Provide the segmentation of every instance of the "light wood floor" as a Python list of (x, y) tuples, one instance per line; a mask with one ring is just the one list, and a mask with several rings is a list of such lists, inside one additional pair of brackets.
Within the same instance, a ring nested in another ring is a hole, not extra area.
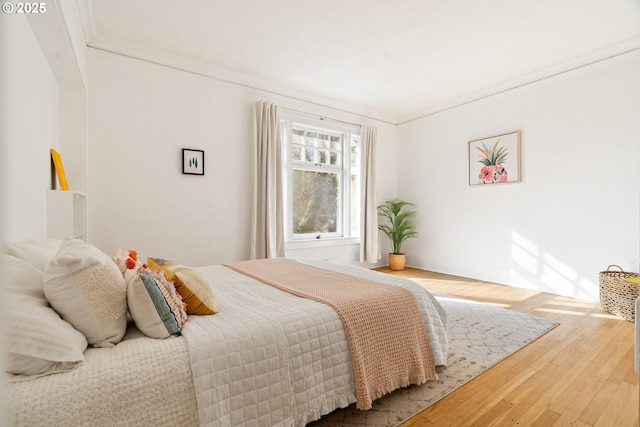
[(412, 279), (425, 288), (561, 322), (559, 326), (404, 423), (400, 427), (435, 426), (557, 426), (638, 426), (639, 414), (638, 377), (634, 370), (634, 324), (609, 314), (601, 309), (599, 304), (484, 282), (408, 268), (399, 273), (383, 268), (378, 270)]

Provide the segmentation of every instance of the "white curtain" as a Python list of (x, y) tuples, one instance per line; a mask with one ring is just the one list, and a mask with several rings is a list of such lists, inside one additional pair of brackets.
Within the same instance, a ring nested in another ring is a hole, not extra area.
[(275, 103), (259, 101), (254, 104), (254, 136), (255, 144), (254, 167), (255, 174), (254, 181), (254, 191), (252, 211), (251, 259), (271, 258), (284, 256), (284, 248), (282, 175), (281, 140), (278, 108)]
[(378, 226), (377, 204), (375, 194), (375, 148), (377, 136), (377, 131), (376, 127), (364, 125), (361, 131), (361, 200), (360, 223), (360, 262), (367, 262), (376, 263), (381, 257), (380, 250)]

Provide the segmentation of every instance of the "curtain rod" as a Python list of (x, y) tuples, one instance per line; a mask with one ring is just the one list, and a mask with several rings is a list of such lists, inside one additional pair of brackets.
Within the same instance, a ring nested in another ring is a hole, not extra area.
[(356, 126), (362, 128), (363, 124), (355, 123), (339, 119), (332, 118), (325, 116), (320, 115), (299, 110), (286, 107), (280, 106), (281, 109), (291, 112), (299, 113), (311, 116), (316, 117), (323, 121), (328, 120), (345, 124)]

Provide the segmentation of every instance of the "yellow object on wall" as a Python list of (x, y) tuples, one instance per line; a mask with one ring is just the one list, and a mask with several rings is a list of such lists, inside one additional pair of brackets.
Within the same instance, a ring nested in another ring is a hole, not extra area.
[(60, 183), (61, 190), (69, 190), (69, 189), (61, 157), (59, 153), (55, 149), (51, 149), (51, 155), (59, 183)]

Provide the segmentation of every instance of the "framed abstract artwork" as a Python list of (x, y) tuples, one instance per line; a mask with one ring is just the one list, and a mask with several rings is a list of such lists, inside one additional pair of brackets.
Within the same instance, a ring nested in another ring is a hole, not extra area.
[(519, 130), (512, 132), (469, 141), (468, 146), (469, 186), (521, 182), (521, 175), (520, 166), (521, 162), (520, 155), (520, 146), (521, 132)]
[(185, 174), (200, 175), (204, 175), (204, 150), (182, 149), (182, 173)]

